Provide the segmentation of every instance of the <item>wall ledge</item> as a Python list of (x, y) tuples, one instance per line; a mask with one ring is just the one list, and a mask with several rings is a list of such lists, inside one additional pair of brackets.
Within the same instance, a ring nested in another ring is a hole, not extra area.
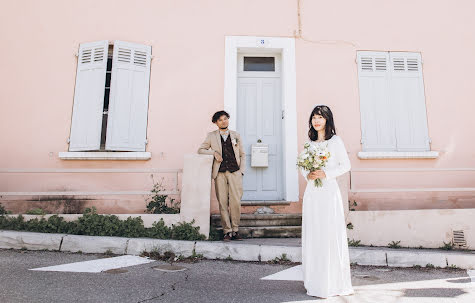
[(151, 152), (59, 152), (58, 155), (60, 159), (65, 160), (147, 160), (151, 159)]
[(424, 151), (422, 152), (358, 152), (358, 158), (363, 160), (372, 159), (435, 159), (439, 157), (439, 151)]

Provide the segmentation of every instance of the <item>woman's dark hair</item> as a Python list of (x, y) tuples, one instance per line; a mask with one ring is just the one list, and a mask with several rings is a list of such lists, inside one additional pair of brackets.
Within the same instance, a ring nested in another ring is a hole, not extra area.
[(229, 120), (230, 116), (226, 111), (219, 111), (215, 113), (212, 117), (212, 122), (215, 123), (216, 123), (217, 119), (218, 121), (220, 117), (224, 115), (225, 115)]
[(328, 140), (334, 136), (332, 135), (336, 135), (335, 125), (334, 122), (333, 115), (329, 107), (324, 105), (317, 105), (313, 110), (310, 116), (309, 121), (309, 128), (308, 135), (311, 141), (316, 141), (318, 138), (318, 133), (313, 127), (312, 123), (312, 119), (314, 115), (320, 115), (324, 118), (326, 119), (325, 132), (325, 140)]

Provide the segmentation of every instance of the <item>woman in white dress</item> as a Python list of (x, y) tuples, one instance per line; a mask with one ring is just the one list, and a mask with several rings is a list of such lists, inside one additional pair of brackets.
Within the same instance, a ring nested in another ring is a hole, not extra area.
[[(302, 222), (302, 266), (305, 286), (308, 295), (323, 298), (340, 295), (348, 295), (353, 293), (351, 280), (349, 254), (342, 199), (336, 178), (350, 170), (350, 162), (343, 141), (336, 135), (332, 112), (326, 105), (317, 105), (313, 110), (309, 119), (309, 143), (327, 147), (330, 154), (326, 166), (314, 172), (310, 172), (300, 168), (301, 172), (307, 181), (307, 184), (303, 199)], [(322, 187), (316, 187), (313, 180), (319, 178), (322, 182)]]

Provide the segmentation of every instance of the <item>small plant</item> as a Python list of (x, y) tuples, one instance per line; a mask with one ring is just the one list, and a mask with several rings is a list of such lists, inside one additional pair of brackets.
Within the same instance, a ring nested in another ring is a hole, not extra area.
[(203, 259), (204, 259), (204, 258), (203, 254), (196, 254), (195, 248), (194, 250), (193, 248), (192, 255), (188, 258), (187, 258), (188, 260), (189, 258), (192, 263), (193, 263), (197, 262)]
[(347, 229), (352, 230), (354, 227), (352, 223), (351, 222), (347, 224)]
[(428, 264), (427, 263), (425, 267), (428, 268), (434, 269), (435, 267), (433, 264), (429, 263)]
[(8, 213), (2, 204), (0, 202), (0, 215), (3, 215), (8, 214)]
[(229, 254), (224, 260), (228, 261), (232, 261), (233, 259)]
[(355, 207), (358, 205), (356, 201), (353, 201), (353, 203), (350, 203), (350, 211), (355, 211), (355, 210), (354, 206)]
[(399, 245), (401, 241), (393, 241), (389, 243), (388, 242), (388, 246), (389, 248), (393, 248), (397, 249), (402, 247)]
[(440, 247), (440, 249), (447, 250), (452, 250), (454, 246), (453, 243), (449, 242), (447, 243), (446, 244), (444, 240), (443, 243), (444, 245)]
[(361, 240), (347, 239), (348, 241), (348, 245), (353, 247), (357, 247), (361, 245), (360, 244)]
[(420, 265), (413, 265), (413, 268), (418, 269), (422, 268), (421, 267)]
[(171, 232), (171, 239), (180, 240), (189, 240), (193, 241), (200, 240), (205, 240), (205, 235), (201, 234), (199, 231), (200, 227), (196, 227), (192, 225), (196, 222), (195, 221), (194, 219), (189, 223), (183, 222), (179, 222), (178, 225), (172, 225)]
[[(161, 193), (165, 190), (163, 186), (163, 177), (161, 183), (154, 183), (153, 187), (151, 191), (152, 195), (151, 199), (147, 204), (145, 212), (153, 214), (176, 214), (180, 212), (180, 203), (175, 200), (167, 195)], [(153, 174), (152, 179), (153, 181)]]
[(114, 255), (111, 249), (107, 249), (104, 253), (105, 256), (113, 256)]
[(144, 257), (149, 257), (150, 259), (164, 261), (169, 263), (172, 265), (175, 261), (179, 260), (180, 256), (178, 258), (176, 255), (173, 251), (166, 251), (162, 254), (161, 254), (159, 249), (155, 247), (149, 252), (145, 251), (142, 252), (141, 256)]
[(46, 215), (46, 211), (40, 208), (35, 208), (28, 210), (26, 213), (26, 214), (31, 215)]
[(459, 268), (454, 264), (452, 264), (446, 268), (450, 269), (454, 269), (454, 270)]
[(268, 263), (273, 264), (287, 264), (292, 263), (290, 259), (289, 260), (286, 253), (281, 253), (283, 254), (279, 257), (275, 257), (272, 261), (271, 259)]
[(351, 261), (350, 266), (355, 266), (359, 264), (356, 262), (352, 262)]

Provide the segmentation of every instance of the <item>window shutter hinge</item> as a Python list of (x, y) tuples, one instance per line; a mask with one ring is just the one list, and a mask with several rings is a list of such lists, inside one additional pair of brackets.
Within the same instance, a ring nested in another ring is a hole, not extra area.
[(75, 52), (74, 55), (75, 57), (79, 57), (79, 52)]
[(281, 118), (284, 119), (285, 117), (285, 110), (282, 110), (282, 114)]
[(364, 142), (364, 140), (362, 138), (360, 141), (360, 144), (363, 144)]
[(67, 138), (67, 142), (69, 145), (70, 141), (70, 138)]
[(148, 144), (148, 140), (146, 138), (145, 140), (145, 144)]
[(432, 143), (432, 142), (431, 138), (428, 138), (428, 142), (431, 143)]

